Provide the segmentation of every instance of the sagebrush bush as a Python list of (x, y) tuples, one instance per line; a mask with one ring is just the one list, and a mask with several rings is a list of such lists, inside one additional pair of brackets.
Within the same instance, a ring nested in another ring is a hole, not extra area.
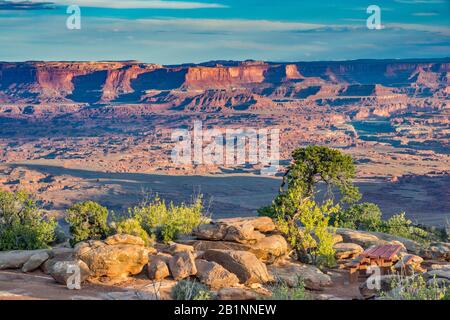
[(139, 222), (144, 230), (150, 235), (154, 235), (159, 239), (165, 242), (169, 242), (175, 240), (179, 235), (191, 233), (194, 229), (207, 220), (207, 219), (203, 214), (203, 205), (201, 197), (196, 198), (191, 205), (188, 205), (183, 203), (178, 206), (171, 202), (168, 206), (165, 201), (156, 196), (155, 198), (148, 203), (140, 206), (129, 209), (129, 216)]
[(411, 221), (406, 218), (405, 213), (400, 213), (402, 214), (395, 215), (390, 218), (382, 223), (381, 227), (381, 231), (390, 234), (422, 242), (426, 242), (430, 239), (430, 234), (426, 231), (420, 228), (413, 225)]
[(123, 219), (112, 223), (111, 226), (116, 234), (126, 234), (135, 236), (139, 237), (144, 241), (147, 246), (151, 245), (153, 243), (153, 239), (149, 235), (142, 227), (140, 223), (137, 219), (129, 218), (127, 219)]
[(66, 221), (70, 224), (71, 240), (71, 244), (73, 245), (81, 241), (88, 240), (97, 240), (105, 238), (109, 234), (110, 230), (107, 223), (108, 217), (108, 209), (93, 201), (88, 201), (86, 202), (78, 203), (69, 208), (66, 213)]
[(171, 293), (173, 300), (210, 300), (213, 296), (206, 286), (194, 280), (181, 280), (172, 288)]
[(380, 209), (376, 204), (370, 203), (363, 203), (361, 204), (354, 204), (347, 209), (339, 212), (332, 221), (336, 222), (337, 226), (347, 228), (359, 230), (381, 232), (421, 242), (426, 243), (432, 240), (440, 240), (447, 235), (442, 235), (443, 230), (437, 230), (433, 232), (425, 230), (425, 228), (414, 226), (412, 222), (406, 218), (405, 213), (398, 214), (393, 216), (387, 220), (382, 220), (382, 213)]
[(46, 248), (55, 240), (55, 229), (57, 225), (54, 219), (49, 218), (45, 218), (43, 213), (38, 206), (34, 198), (29, 194), (25, 192), (8, 192), (0, 191), (0, 250), (30, 250)]
[(267, 287), (271, 292), (271, 297), (263, 297), (264, 300), (274, 300), (278, 301), (283, 300), (307, 300), (310, 298), (306, 292), (303, 279), (299, 278), (297, 284), (291, 288), (285, 281), (279, 279), (273, 284)]
[(447, 299), (449, 293), (450, 287), (447, 285), (441, 285), (436, 281), (427, 282), (422, 275), (417, 275), (410, 277), (403, 277), (396, 281), (393, 281), (391, 285), (391, 290), (388, 292), (383, 292), (381, 296), (386, 299), (395, 300), (443, 300)]

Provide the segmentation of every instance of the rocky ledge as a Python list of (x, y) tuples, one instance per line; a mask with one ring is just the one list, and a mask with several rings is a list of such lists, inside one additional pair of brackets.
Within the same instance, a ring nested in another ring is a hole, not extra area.
[[(73, 248), (56, 248), (45, 250), (0, 252), (0, 270), (19, 269), (25, 273), (41, 272), (51, 276), (57, 283), (70, 287), (75, 268), (78, 272), (82, 293), (84, 285), (95, 284), (113, 285), (135, 279), (147, 287), (156, 288), (155, 284), (172, 286), (182, 279), (195, 279), (208, 287), (217, 299), (256, 299), (262, 296), (270, 296), (270, 283), (282, 280), (287, 286), (295, 287), (302, 278), (305, 287), (315, 299), (376, 298), (379, 292), (369, 290), (366, 284), (366, 277), (361, 277), (356, 285), (359, 290), (358, 294), (339, 296), (339, 292), (350, 290), (351, 286), (347, 281), (346, 264), (359, 255), (370, 246), (389, 243), (401, 244), (404, 248), (399, 254), (394, 269), (402, 273), (413, 274), (422, 273), (427, 281), (437, 281), (442, 284), (450, 284), (450, 243), (436, 243), (429, 246), (424, 246), (410, 240), (385, 234), (342, 229), (337, 229), (335, 235), (336, 267), (320, 269), (314, 265), (302, 264), (290, 258), (291, 251), (288, 244), (277, 230), (271, 219), (265, 217), (216, 220), (200, 227), (191, 235), (175, 243), (164, 244), (158, 243), (148, 248), (140, 238), (129, 235), (114, 235), (102, 241), (94, 240), (79, 243)], [(165, 296), (153, 289), (152, 294), (132, 296), (142, 299), (170, 298), (170, 294)], [(381, 289), (386, 289), (391, 280), (399, 275), (383, 275)], [(127, 299), (131, 297), (123, 294), (118, 297)]]

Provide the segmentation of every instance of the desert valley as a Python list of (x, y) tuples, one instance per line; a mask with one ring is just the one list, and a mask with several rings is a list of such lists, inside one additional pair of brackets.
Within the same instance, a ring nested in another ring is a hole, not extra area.
[(196, 120), (202, 121), (204, 127), (225, 131), (229, 128), (280, 129), (280, 164), (287, 165), (293, 148), (314, 144), (334, 147), (352, 155), (357, 160), (357, 182), (363, 192), (365, 200), (377, 203), (387, 216), (405, 211), (408, 217), (419, 224), (440, 225), (450, 218), (450, 99), (450, 59), (390, 60), (363, 60), (336, 62), (308, 62), (288, 63), (217, 61), (200, 64), (166, 66), (129, 61), (121, 62), (44, 62), (0, 63), (0, 182), (3, 189), (13, 190), (24, 189), (35, 193), (45, 201), (45, 207), (59, 214), (75, 201), (94, 199), (118, 212), (141, 200), (146, 194), (157, 193), (170, 200), (182, 201), (190, 198), (193, 193), (203, 193), (210, 203), (210, 209), (214, 217), (252, 216), (260, 206), (269, 204), (279, 187), (279, 177), (260, 176), (258, 165), (229, 166), (223, 165), (175, 165), (170, 157), (174, 144), (170, 135), (177, 128), (191, 128)]

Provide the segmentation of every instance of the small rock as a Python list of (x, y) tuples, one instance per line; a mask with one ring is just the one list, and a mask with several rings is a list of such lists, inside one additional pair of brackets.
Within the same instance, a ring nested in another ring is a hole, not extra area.
[(30, 272), (35, 270), (39, 268), (44, 262), (48, 260), (50, 256), (47, 252), (40, 252), (42, 253), (33, 254), (35, 255), (31, 256), (29, 260), (23, 265), (22, 270), (24, 272)]
[(259, 240), (255, 244), (250, 246), (250, 252), (254, 253), (258, 258), (264, 262), (272, 263), (276, 258), (282, 257), (287, 254), (288, 250), (288, 245), (284, 237), (280, 235), (272, 235)]
[(164, 279), (169, 276), (170, 276), (170, 272), (168, 266), (164, 260), (164, 259), (159, 256), (152, 256), (148, 265), (148, 276), (150, 280), (154, 280), (159, 281)]
[(22, 268), (25, 263), (34, 255), (44, 252), (48, 252), (48, 250), (26, 250), (22, 251), (10, 251), (0, 252), (0, 270), (9, 269), (18, 269)]
[(333, 246), (336, 252), (335, 255), (336, 259), (352, 259), (360, 255), (364, 250), (360, 245), (353, 243), (338, 243)]
[(343, 228), (337, 228), (336, 230), (336, 234), (338, 234), (342, 236), (344, 242), (349, 243), (354, 243), (359, 245), (363, 247), (363, 248), (367, 248), (373, 245), (377, 245), (381, 242), (379, 238), (376, 236), (367, 232), (359, 231)]
[(408, 274), (406, 275), (411, 275), (418, 272), (421, 273), (425, 272), (426, 270), (421, 267), (421, 263), (423, 262), (423, 258), (420, 257), (415, 255), (409, 254), (402, 254), (400, 260), (394, 265), (394, 269), (401, 272)]
[(201, 282), (209, 286), (211, 289), (216, 290), (227, 287), (231, 287), (236, 285), (240, 282), (236, 275), (230, 272), (223, 267), (217, 263), (204, 260), (196, 260), (197, 276)]
[(194, 256), (190, 251), (182, 251), (175, 254), (169, 262), (169, 266), (172, 276), (175, 280), (179, 280), (184, 279), (188, 277), (197, 273)]
[(172, 243), (167, 250), (167, 253), (174, 254), (179, 252), (188, 251), (192, 253), (194, 252), (194, 247), (189, 245), (182, 244), (176, 243)]
[[(88, 267), (84, 262), (80, 260), (74, 261), (58, 261), (51, 265), (49, 269), (49, 274), (54, 278), (56, 282), (67, 286), (71, 280), (71, 284), (75, 284), (76, 277), (74, 279), (76, 267), (78, 267), (80, 271), (80, 284), (87, 280), (90, 275), (90, 271)], [(74, 289), (79, 289), (79, 287), (74, 287)]]
[(378, 283), (374, 283), (374, 279), (368, 278), (367, 280), (360, 284), (359, 289), (362, 296), (366, 299), (370, 299), (376, 297), (381, 292), (390, 292), (393, 288), (393, 284), (400, 284), (403, 276), (393, 274), (391, 275), (380, 275)]
[(253, 253), (243, 251), (221, 250), (208, 250), (203, 254), (206, 260), (215, 262), (221, 265), (230, 272), (237, 276), (242, 284), (263, 283), (270, 281), (271, 279), (270, 275), (269, 275), (265, 264), (260, 261)]
[(228, 241), (240, 243), (253, 243), (265, 237), (261, 232), (255, 229), (255, 225), (262, 229), (262, 227), (257, 224), (253, 225), (252, 221), (245, 219), (223, 219), (204, 225), (202, 225), (192, 233), (200, 240)]
[(438, 278), (450, 280), (450, 269), (446, 269), (442, 268), (442, 269), (431, 270), (431, 271), (425, 273), (424, 276), (428, 279), (434, 278)]
[(293, 287), (297, 286), (300, 280), (303, 280), (306, 288), (312, 290), (321, 290), (325, 287), (332, 285), (331, 277), (323, 272), (315, 266), (311, 265), (302, 264), (294, 262), (283, 262), (277, 265), (268, 266), (270, 272), (273, 278), (280, 281), (286, 283), (289, 287)]

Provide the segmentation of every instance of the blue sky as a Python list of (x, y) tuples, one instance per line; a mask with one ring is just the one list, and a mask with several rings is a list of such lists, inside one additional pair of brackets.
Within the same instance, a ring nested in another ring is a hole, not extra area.
[[(0, 61), (49, 60), (135, 60), (165, 64), (173, 64), (214, 60), (240, 60), (251, 59), (275, 61), (341, 60), (367, 58), (413, 58), (450, 56), (450, 0), (312, 0), (200, 0), (192, 1), (158, 0), (53, 0), (54, 5), (42, 5), (33, 0), (33, 4), (21, 5), (10, 1), (0, 0)], [(73, 4), (81, 6), (82, 30), (70, 30), (66, 29), (67, 6)], [(383, 29), (379, 30), (366, 29), (367, 7), (374, 4), (381, 8)]]

